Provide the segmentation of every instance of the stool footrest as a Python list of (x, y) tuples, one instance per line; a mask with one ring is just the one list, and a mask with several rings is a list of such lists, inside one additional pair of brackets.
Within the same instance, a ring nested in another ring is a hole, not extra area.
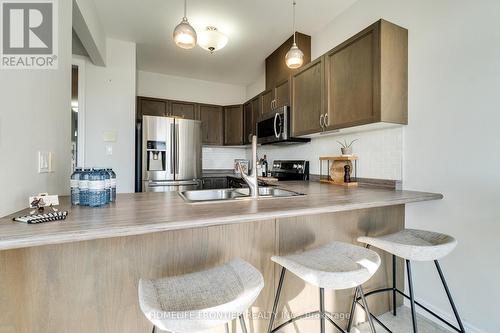
[[(448, 326), (452, 329), (460, 333), (464, 332), (454, 325), (422, 304), (415, 300), (415, 304)], [(382, 292), (395, 291), (410, 301), (410, 296), (405, 294), (405, 293), (397, 288), (387, 287), (389, 288), (384, 288), (373, 290), (369, 292), (365, 293), (365, 297), (375, 294), (381, 293)], [(372, 315), (372, 316), (387, 332), (392, 333), (386, 326), (381, 323), (379, 319)], [(361, 297), (357, 297), (356, 300), (357, 303), (362, 306), (361, 302), (360, 304)]]

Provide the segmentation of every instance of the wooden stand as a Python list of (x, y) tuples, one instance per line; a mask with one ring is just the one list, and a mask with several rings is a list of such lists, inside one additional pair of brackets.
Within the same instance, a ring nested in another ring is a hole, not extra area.
[[(354, 187), (358, 186), (357, 177), (357, 161), (358, 157), (353, 155), (348, 156), (338, 156), (320, 157), (320, 183), (324, 183), (342, 186), (347, 187)], [(351, 165), (351, 182), (344, 182), (344, 165)], [(326, 161), (326, 175), (323, 174), (323, 165)], [(353, 173), (355, 177), (352, 177)]]

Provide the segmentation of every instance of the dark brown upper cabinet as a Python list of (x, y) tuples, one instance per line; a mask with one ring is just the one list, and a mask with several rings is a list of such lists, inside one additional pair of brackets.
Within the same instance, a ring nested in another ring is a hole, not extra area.
[[(280, 46), (270, 55), (266, 59), (266, 90), (273, 89), (281, 83), (285, 81), (293, 74), (298, 71), (293, 69), (288, 68), (285, 62), (285, 57), (293, 43), (293, 36), (292, 36)], [(296, 35), (296, 40), (297, 46), (301, 49), (304, 54), (304, 65), (311, 61), (311, 37), (307, 35), (297, 32)]]
[(290, 82), (289, 78), (286, 78), (285, 80), (277, 84), (275, 90), (275, 107), (277, 108), (290, 105)]
[(269, 90), (264, 91), (261, 95), (261, 110), (262, 114), (264, 114), (273, 110), (273, 106), (275, 93), (275, 89), (274, 88)]
[(200, 104), (198, 108), (198, 119), (201, 120), (202, 134), (202, 143), (209, 145), (224, 145), (224, 132), (223, 128), (224, 118), (223, 107), (221, 106)]
[(243, 138), (244, 140), (244, 144), (251, 144), (252, 136), (257, 134), (257, 122), (261, 114), (261, 95), (258, 95), (244, 104), (243, 106), (244, 122), (244, 134)]
[(196, 112), (197, 104), (195, 103), (179, 101), (170, 101), (169, 104), (169, 110), (168, 115), (171, 116), (183, 118), (188, 119), (196, 119)]
[(292, 90), (292, 134), (295, 136), (305, 135), (319, 132), (323, 130), (324, 96), (324, 58), (321, 57), (305, 66), (299, 71), (293, 75), (291, 80)]
[(254, 119), (253, 110), (251, 101), (249, 101), (244, 104), (243, 105), (244, 127), (244, 133), (243, 137), (244, 141), (244, 144), (247, 144), (251, 142), (251, 137), (254, 133), (253, 131), (254, 127), (253, 125)]
[(324, 125), (325, 130), (331, 130), (378, 122), (385, 122), (403, 124), (407, 124), (408, 90), (408, 30), (384, 20), (380, 20), (325, 54), (325, 100)]
[(244, 143), (243, 136), (243, 105), (233, 105), (224, 107), (224, 145), (241, 145)]
[(142, 119), (142, 115), (155, 116), (166, 116), (167, 112), (167, 101), (159, 99), (150, 98), (138, 97), (137, 108), (138, 106), (137, 113), (137, 119)]

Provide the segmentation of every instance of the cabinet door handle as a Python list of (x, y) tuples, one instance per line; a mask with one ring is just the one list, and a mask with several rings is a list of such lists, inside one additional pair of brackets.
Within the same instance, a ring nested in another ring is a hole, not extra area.
[(321, 128), (324, 129), (324, 115), (322, 114), (321, 113), (319, 121), (320, 125)]
[(324, 116), (324, 126), (327, 127), (329, 126), (329, 120), (328, 113), (325, 113)]

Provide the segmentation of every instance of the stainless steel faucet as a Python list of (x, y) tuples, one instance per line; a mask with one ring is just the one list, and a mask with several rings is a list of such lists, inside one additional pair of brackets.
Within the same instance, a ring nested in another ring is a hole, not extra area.
[(252, 169), (250, 175), (245, 174), (239, 162), (238, 164), (238, 168), (244, 181), (248, 184), (250, 193), (250, 197), (255, 198), (259, 197), (258, 185), (257, 172), (257, 138), (254, 134), (252, 137)]

